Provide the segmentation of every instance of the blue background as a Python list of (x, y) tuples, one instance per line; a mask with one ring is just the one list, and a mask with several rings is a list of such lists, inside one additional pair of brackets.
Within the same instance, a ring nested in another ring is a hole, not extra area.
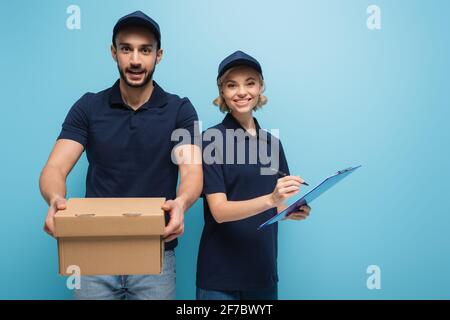
[[(436, 299), (450, 298), (449, 211), (449, 118), (449, 44), (448, 40), (450, 1), (324, 1), (160, 1), (47, 1), (0, 2), (0, 56), (2, 111), (0, 134), (2, 151), (1, 166), (0, 299), (69, 299), (72, 293), (65, 286), (66, 279), (57, 275), (56, 241), (41, 231), (48, 207), (39, 194), (38, 179), (70, 106), (86, 91), (96, 92), (112, 85), (119, 75), (109, 52), (112, 28), (118, 18), (134, 10), (143, 10), (161, 25), (164, 57), (154, 77), (167, 91), (190, 97), (206, 128), (220, 122), (223, 116), (210, 102), (217, 96), (215, 78), (218, 64), (223, 57), (238, 49), (248, 52), (261, 62), (265, 75), (269, 104), (255, 115), (264, 128), (278, 128), (292, 172), (301, 176), (313, 186), (335, 171), (352, 165), (363, 164), (361, 168), (312, 205), (312, 216), (304, 222), (285, 221), (280, 224), (279, 249), (280, 299)], [(177, 299), (194, 299), (196, 258), (203, 220), (202, 203), (200, 199), (186, 215), (186, 231), (177, 250)], [(68, 197), (83, 197), (87, 162), (84, 155), (68, 177)], [(381, 7), (382, 30), (368, 30), (366, 9), (371, 3)], [(72, 3), (81, 8), (81, 30), (66, 29), (67, 8)], [(381, 290), (369, 290), (366, 286), (368, 265), (378, 265), (381, 269)]]

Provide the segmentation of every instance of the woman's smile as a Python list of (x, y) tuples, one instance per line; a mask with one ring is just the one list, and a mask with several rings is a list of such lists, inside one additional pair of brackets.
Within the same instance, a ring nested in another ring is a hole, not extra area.
[(234, 102), (236, 106), (240, 107), (244, 107), (248, 105), (251, 102), (252, 98), (250, 97), (248, 98), (244, 98), (234, 99), (233, 102)]

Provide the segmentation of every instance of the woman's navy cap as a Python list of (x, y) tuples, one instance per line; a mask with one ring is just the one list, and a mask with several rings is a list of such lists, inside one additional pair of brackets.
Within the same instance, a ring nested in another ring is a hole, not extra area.
[(154, 34), (157, 39), (158, 43), (160, 43), (161, 37), (159, 26), (154, 20), (141, 11), (136, 11), (127, 15), (126, 15), (119, 19), (113, 29), (113, 35), (112, 39), (113, 43), (117, 34), (120, 30), (126, 26), (133, 25), (137, 25), (142, 26), (147, 28)]
[(243, 65), (248, 66), (253, 68), (257, 71), (262, 75), (262, 69), (259, 63), (256, 59), (245, 53), (241, 51), (236, 51), (230, 55), (225, 58), (220, 64), (218, 69), (218, 73), (217, 80), (229, 69), (236, 66)]

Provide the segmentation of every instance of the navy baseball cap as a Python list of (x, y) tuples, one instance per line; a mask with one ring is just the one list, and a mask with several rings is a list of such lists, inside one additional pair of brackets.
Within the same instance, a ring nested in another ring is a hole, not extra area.
[(220, 64), (218, 69), (218, 73), (217, 80), (229, 69), (236, 66), (243, 65), (248, 66), (254, 69), (260, 73), (263, 78), (262, 70), (261, 66), (257, 60), (249, 55), (241, 51), (236, 51), (230, 55), (225, 58)]
[(123, 28), (130, 25), (136, 25), (145, 27), (149, 29), (155, 36), (160, 47), (161, 37), (159, 26), (154, 20), (141, 11), (136, 11), (124, 16), (118, 20), (113, 29), (113, 34), (112, 39), (113, 43), (118, 32)]

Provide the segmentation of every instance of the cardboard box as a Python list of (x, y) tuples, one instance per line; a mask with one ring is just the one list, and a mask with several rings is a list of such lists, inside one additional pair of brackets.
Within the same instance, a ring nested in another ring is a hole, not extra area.
[(73, 198), (68, 200), (66, 210), (58, 211), (55, 216), (55, 236), (58, 241), (59, 271), (60, 275), (70, 275), (74, 272), (67, 267), (74, 265), (80, 268), (81, 275), (118, 275), (161, 274), (164, 254), (164, 242), (162, 238), (165, 225), (164, 213), (161, 208), (166, 198)]

